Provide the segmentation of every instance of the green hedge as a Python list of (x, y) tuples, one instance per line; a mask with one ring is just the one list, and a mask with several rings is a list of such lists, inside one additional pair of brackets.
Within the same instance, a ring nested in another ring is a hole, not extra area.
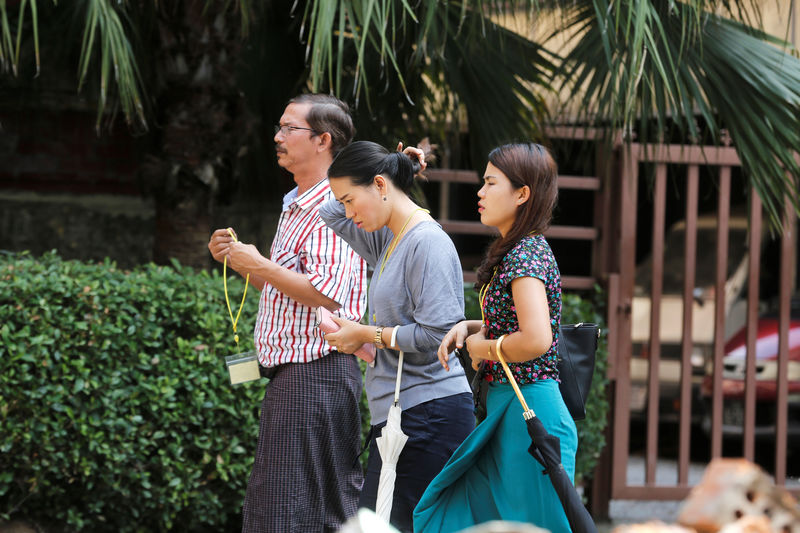
[[(598, 288), (593, 293), (585, 297), (572, 293), (562, 293), (562, 323), (594, 322), (600, 325), (603, 333), (598, 344), (594, 375), (587, 404), (587, 415), (585, 419), (576, 422), (579, 441), (576, 462), (575, 482), (577, 486), (591, 478), (601, 452), (605, 445), (604, 431), (606, 426), (609, 406), (606, 397), (606, 388), (609, 382), (606, 376), (607, 362), (607, 340), (604, 315), (604, 295)], [(472, 284), (465, 284), (465, 314), (468, 319), (480, 319), (481, 315), (477, 292), (472, 289)]]
[[(53, 252), (37, 258), (24, 254), (0, 254), (0, 513), (0, 519), (25, 518), (50, 531), (239, 531), (240, 511), (258, 431), (258, 412), (263, 394), (263, 381), (230, 387), (223, 357), (235, 352), (219, 272), (200, 272), (175, 264), (170, 267), (145, 265), (127, 272), (111, 263), (93, 264), (62, 260)], [(578, 479), (589, 476), (600, 450), (607, 406), (599, 400), (604, 379), (596, 375), (587, 421), (579, 423)], [(566, 294), (563, 319), (568, 322), (599, 320), (590, 302)], [(258, 300), (250, 291), (239, 324), (241, 351), (249, 349)], [(231, 305), (238, 306), (243, 286), (242, 278), (230, 277)], [(467, 317), (479, 317), (476, 294), (466, 289)], [(362, 396), (362, 429), (368, 430), (368, 409)], [(598, 373), (604, 372), (605, 350), (600, 346)]]
[[(53, 253), (35, 259), (26, 255), (0, 255), (0, 518), (23, 516), (48, 529), (104, 531), (235, 530), (240, 527), (240, 510), (258, 430), (258, 411), (264, 388), (258, 386), (230, 387), (223, 356), (236, 352), (223, 296), (221, 276), (179, 267), (146, 266), (123, 272), (110, 262), (95, 265), (63, 260)], [(242, 332), (252, 331), (258, 298), (248, 296), (240, 326)], [(243, 285), (240, 278), (230, 285), (233, 299), (239, 299)], [(252, 346), (251, 335), (245, 333), (243, 346)]]

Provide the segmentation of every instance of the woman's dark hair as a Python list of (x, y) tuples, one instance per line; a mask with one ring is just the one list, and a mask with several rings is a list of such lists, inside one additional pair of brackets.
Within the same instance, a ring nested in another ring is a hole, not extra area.
[(401, 152), (390, 152), (383, 147), (375, 143), (367, 141), (357, 141), (342, 149), (334, 159), (328, 170), (329, 178), (350, 177), (353, 184), (366, 187), (372, 184), (376, 175), (381, 175), (391, 180), (394, 185), (408, 195), (414, 183), (414, 176), (419, 172), (421, 167), (419, 161)]
[(491, 151), (488, 157), (490, 163), (503, 172), (510, 181), (515, 190), (527, 185), (530, 189), (530, 198), (517, 208), (515, 221), (510, 230), (505, 236), (498, 237), (490, 246), (483, 262), (477, 270), (476, 289), (490, 282), (495, 267), (500, 263), (505, 255), (525, 236), (532, 233), (541, 234), (549, 227), (558, 193), (557, 182), (557, 166), (552, 156), (545, 147), (534, 143), (513, 143), (498, 147)]

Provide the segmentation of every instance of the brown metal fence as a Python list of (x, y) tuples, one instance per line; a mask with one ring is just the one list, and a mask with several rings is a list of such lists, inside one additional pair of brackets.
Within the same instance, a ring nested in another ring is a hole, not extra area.
[[(683, 499), (690, 489), (689, 472), (694, 402), (696, 398), (693, 390), (698, 384), (692, 373), (694, 349), (697, 336), (709, 336), (714, 355), (702, 366), (707, 377), (700, 376), (702, 387), (709, 388), (710, 458), (723, 455), (723, 426), (725, 409), (741, 404), (743, 412), (741, 428), (741, 456), (753, 460), (755, 455), (757, 390), (760, 384), (757, 378), (756, 345), (759, 314), (759, 286), (763, 229), (762, 208), (757, 195), (749, 190), (749, 213), (747, 221), (746, 300), (746, 336), (745, 375), (742, 385), (744, 399), (734, 400), (725, 393), (732, 383), (723, 376), (725, 335), (732, 287), (729, 260), (731, 228), (731, 172), (741, 164), (735, 150), (729, 147), (630, 144), (620, 147), (621, 170), (616, 227), (618, 237), (619, 295), (608, 292), (611, 304), (609, 322), (616, 330), (609, 345), (613, 361), (611, 375), (615, 383), (613, 409), (611, 497), (625, 499)], [(789, 344), (790, 298), (795, 289), (795, 213), (786, 211), (782, 236), (779, 290), (779, 348), (774, 426), (774, 474), (777, 484), (786, 485)], [(677, 475), (674, 484), (656, 480), (662, 395), (660, 389), (665, 381), (666, 359), (662, 358), (663, 330), (677, 328), (680, 336), (679, 356), (673, 367), (679, 368), (677, 391), (674, 398), (679, 406), (677, 425), (678, 438)], [(629, 480), (628, 472), (631, 431), (631, 407), (633, 403), (632, 368), (636, 368), (633, 333), (642, 327), (635, 312), (637, 298), (649, 305), (648, 341), (645, 348), (647, 356), (644, 468), (644, 483)], [(685, 189), (677, 194), (686, 202), (684, 206), (682, 288), (678, 305), (670, 308), (664, 291), (668, 172), (685, 183)], [(698, 193), (702, 171), (703, 180), (711, 174), (717, 180), (716, 245), (714, 250), (698, 249)], [(715, 256), (715, 277), (712, 291), (713, 331), (698, 331), (695, 279), (698, 257)], [(649, 287), (637, 287), (637, 228), (652, 226)], [(651, 220), (637, 220), (639, 189), (645, 179), (651, 180), (652, 196)]]

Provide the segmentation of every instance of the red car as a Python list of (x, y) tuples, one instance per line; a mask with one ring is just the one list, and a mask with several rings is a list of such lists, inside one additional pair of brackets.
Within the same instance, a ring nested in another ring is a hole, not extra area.
[[(776, 313), (759, 317), (757, 328), (755, 378), (756, 376), (756, 422), (755, 433), (757, 437), (771, 437), (775, 432), (778, 361), (778, 318)], [(746, 366), (746, 326), (733, 335), (725, 345), (725, 355), (723, 361), (723, 435), (739, 436), (743, 435), (745, 378)], [(796, 299), (792, 301), (792, 317), (790, 321), (789, 341), (788, 386), (788, 432), (790, 437), (800, 437), (800, 311), (800, 300)], [(701, 387), (702, 395), (710, 407), (712, 387), (712, 376), (706, 376)], [(710, 408), (707, 412), (703, 426), (710, 430)]]

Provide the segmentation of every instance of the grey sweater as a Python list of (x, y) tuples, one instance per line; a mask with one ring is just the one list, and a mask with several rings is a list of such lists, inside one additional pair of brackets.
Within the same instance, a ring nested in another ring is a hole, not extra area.
[[(323, 204), (319, 215), (329, 227), (349, 244), (374, 270), (368, 291), (369, 323), (391, 327), (397, 326), (396, 347), (405, 353), (401, 382), (400, 405), (404, 410), (428, 401), (470, 391), (462, 366), (454, 355), (450, 355), (449, 372), (442, 367), (436, 355), (442, 339), (452, 326), (464, 319), (463, 278), (460, 263), (453, 243), (438, 223), (430, 221), (422, 222), (408, 229), (380, 273), (380, 265), (394, 234), (387, 228), (367, 233), (345, 217), (344, 207), (336, 200)], [(384, 422), (393, 401), (398, 362), (398, 350), (378, 349), (374, 366), (367, 369), (365, 387), (373, 425)]]

